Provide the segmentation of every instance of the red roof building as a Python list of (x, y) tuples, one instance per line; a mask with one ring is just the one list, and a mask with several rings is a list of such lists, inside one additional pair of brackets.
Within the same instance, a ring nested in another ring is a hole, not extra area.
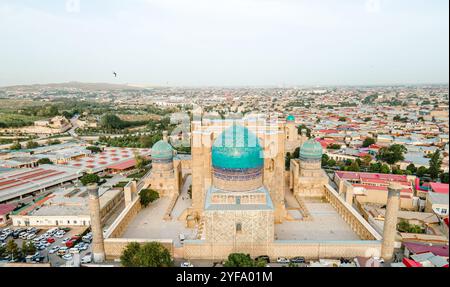
[(376, 149), (377, 150), (381, 148), (382, 147), (376, 144), (373, 144), (369, 146), (369, 149)]
[(315, 140), (321, 144), (323, 148), (327, 148), (330, 145), (336, 142), (333, 140), (332, 140), (317, 139)]
[(0, 226), (6, 223), (8, 218), (7, 216), (17, 207), (15, 204), (0, 204)]
[(118, 164), (115, 164), (108, 166), (108, 169), (116, 170), (121, 171), (129, 169), (137, 165), (135, 164), (137, 163), (135, 159), (131, 159)]
[(407, 198), (411, 199), (414, 193), (413, 190), (413, 186), (412, 182), (408, 181), (408, 177), (404, 175), (384, 174), (376, 173), (354, 172), (337, 171), (335, 174), (335, 181), (339, 186), (339, 182), (343, 180), (350, 182), (354, 187), (360, 187), (366, 190), (378, 191), (382, 191), (387, 193), (390, 183), (394, 182), (405, 187), (402, 189), (400, 194), (402, 198)]
[(411, 259), (405, 258), (403, 258), (403, 264), (407, 267), (411, 268), (418, 267), (423, 267), (422, 264)]
[(407, 249), (409, 252), (409, 257), (410, 255), (426, 253), (430, 252), (437, 256), (440, 256), (448, 258), (449, 256), (449, 246), (445, 245), (433, 245), (416, 243), (408, 242), (404, 242), (403, 245), (405, 246), (405, 250)]
[(14, 204), (0, 204), (0, 216), (6, 215), (8, 214), (16, 208), (16, 205)]
[(432, 191), (437, 193), (444, 194), (449, 194), (449, 184), (437, 183), (430, 183), (430, 184)]

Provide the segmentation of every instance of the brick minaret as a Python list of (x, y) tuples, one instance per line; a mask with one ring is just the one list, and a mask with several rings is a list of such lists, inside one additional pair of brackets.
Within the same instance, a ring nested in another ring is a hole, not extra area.
[(386, 208), (384, 225), (383, 234), (383, 239), (382, 243), (381, 256), (385, 261), (391, 261), (393, 257), (394, 249), (395, 238), (397, 233), (397, 222), (398, 214), (400, 199), (400, 191), (404, 188), (397, 184), (392, 183), (388, 188), (388, 196)]
[(93, 242), (92, 246), (93, 252), (93, 258), (95, 263), (101, 263), (105, 261), (105, 256), (104, 243), (103, 232), (101, 224), (100, 211), (100, 204), (97, 184), (93, 184), (88, 186), (89, 198), (89, 204), (91, 223), (91, 228), (93, 235)]

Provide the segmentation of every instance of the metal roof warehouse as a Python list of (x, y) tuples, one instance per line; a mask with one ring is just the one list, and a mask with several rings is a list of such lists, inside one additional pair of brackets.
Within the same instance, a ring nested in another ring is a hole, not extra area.
[(21, 197), (28, 194), (36, 192), (44, 191), (48, 188), (70, 181), (80, 178), (83, 175), (73, 168), (49, 165), (42, 165), (38, 168), (27, 168), (14, 170), (0, 173), (0, 202), (10, 201), (10, 200)]

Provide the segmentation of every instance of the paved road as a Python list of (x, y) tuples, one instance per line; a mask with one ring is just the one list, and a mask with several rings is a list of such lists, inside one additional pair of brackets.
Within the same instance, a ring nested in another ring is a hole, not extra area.
[(79, 127), (77, 123), (79, 116), (80, 115), (75, 115), (74, 117), (70, 119), (70, 124), (71, 122), (72, 128), (67, 132), (74, 138), (78, 138), (78, 135), (76, 133), (76, 129)]
[[(195, 267), (223, 267), (222, 263), (221, 261), (205, 260), (192, 260), (188, 262), (190, 262)], [(268, 264), (268, 267), (279, 267), (277, 268), (284, 267), (288, 267), (288, 264), (281, 264), (279, 263), (273, 262)], [(186, 262), (189, 260), (177, 259), (174, 262), (175, 267), (180, 267), (182, 263)], [(306, 264), (297, 264), (298, 267), (306, 267)]]

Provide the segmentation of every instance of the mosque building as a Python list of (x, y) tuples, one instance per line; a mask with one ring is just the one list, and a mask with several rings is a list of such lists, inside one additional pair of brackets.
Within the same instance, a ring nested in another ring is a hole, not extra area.
[(312, 139), (305, 142), (300, 148), (299, 159), (291, 159), (290, 172), (290, 188), (293, 192), (295, 196), (306, 197), (322, 197), (324, 194), (324, 187), (328, 182), (328, 178), (321, 166), (322, 157), (323, 153), (323, 149), (320, 143)]
[(167, 196), (176, 196), (180, 193), (181, 183), (181, 165), (179, 161), (175, 161), (174, 158), (175, 152), (168, 139), (167, 132), (164, 132), (163, 139), (153, 145), (151, 154), (152, 160), (152, 170), (148, 177), (145, 178), (145, 186), (158, 192), (160, 197)]
[[(134, 195), (128, 196), (127, 207), (106, 233), (105, 250), (108, 258), (117, 258), (128, 243), (134, 240), (145, 242), (158, 241), (168, 248), (175, 258), (217, 260), (225, 260), (230, 253), (244, 253), (252, 256), (267, 255), (271, 258), (301, 256), (308, 258), (333, 258), (361, 256), (380, 256), (382, 237), (329, 183), (329, 178), (321, 167), (323, 148), (315, 139), (306, 139), (306, 132), (299, 133), (293, 115), (282, 121), (254, 117), (235, 120), (207, 119), (194, 119), (191, 123), (191, 156), (180, 158), (169, 143), (167, 135), (152, 147), (152, 169), (143, 179), (144, 184), (134, 183)], [(159, 192), (162, 198), (170, 198), (155, 203), (159, 208), (151, 207), (141, 210), (138, 194), (142, 188), (150, 188)], [(286, 153), (300, 147), (299, 158), (290, 159), (290, 169), (286, 170)], [(178, 234), (189, 234), (187, 239), (179, 240)], [(189, 186), (189, 196), (185, 195)], [(390, 235), (395, 231), (387, 230)], [(122, 238), (125, 233), (130, 237)]]
[(204, 215), (205, 220), (206, 240), (217, 244), (233, 242), (238, 250), (245, 251), (246, 245), (254, 243), (264, 243), (273, 241), (274, 233), (274, 208), (269, 192), (263, 183), (263, 171), (264, 167), (263, 150), (256, 135), (243, 126), (233, 125), (224, 131), (214, 142), (212, 149), (212, 184), (206, 192)]

